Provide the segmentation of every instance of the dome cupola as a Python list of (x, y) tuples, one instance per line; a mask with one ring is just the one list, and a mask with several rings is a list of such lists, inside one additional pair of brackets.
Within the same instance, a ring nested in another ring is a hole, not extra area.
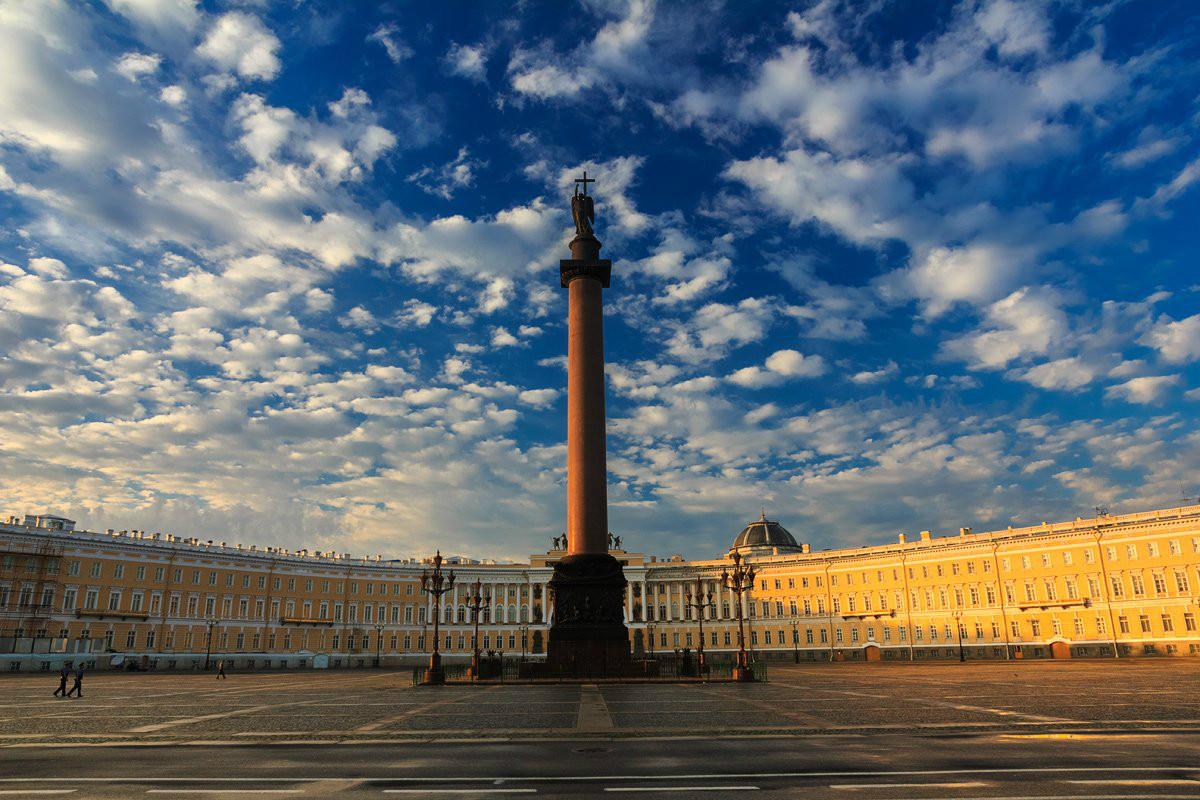
[(803, 550), (789, 531), (777, 522), (766, 518), (764, 509), (759, 518), (746, 525), (736, 537), (731, 548), (731, 552), (771, 553), (776, 551)]

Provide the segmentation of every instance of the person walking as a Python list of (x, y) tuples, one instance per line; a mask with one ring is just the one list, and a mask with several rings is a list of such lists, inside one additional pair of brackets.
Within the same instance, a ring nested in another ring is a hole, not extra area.
[(71, 689), (67, 692), (66, 697), (70, 698), (73, 694), (82, 699), (82, 682), (84, 675), (84, 667), (81, 665), (74, 670), (74, 680)]
[(65, 698), (67, 694), (67, 682), (70, 675), (70, 669), (64, 664), (60, 670), (59, 675), (60, 680), (58, 688), (54, 691), (54, 696), (58, 697), (61, 696)]
[(217, 662), (217, 679), (227, 679), (225, 668), (224, 660), (222, 659)]

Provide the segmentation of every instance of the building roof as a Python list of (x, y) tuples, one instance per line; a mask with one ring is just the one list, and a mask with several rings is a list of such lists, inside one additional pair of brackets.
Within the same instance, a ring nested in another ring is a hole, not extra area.
[(745, 526), (735, 539), (732, 546), (732, 550), (740, 550), (748, 548), (794, 548), (799, 549), (800, 546), (792, 535), (781, 525), (776, 521), (768, 520), (765, 516), (765, 509), (758, 519)]

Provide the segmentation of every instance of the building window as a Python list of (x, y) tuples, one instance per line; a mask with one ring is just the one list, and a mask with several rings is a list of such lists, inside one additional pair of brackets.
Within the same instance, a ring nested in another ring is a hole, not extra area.
[(132, 629), (128, 631), (126, 639), (126, 649), (132, 649), (135, 647), (136, 639), (136, 631)]
[(1130, 627), (1128, 619), (1125, 615), (1118, 616), (1118, 627), (1120, 632), (1127, 635), (1130, 631)]
[(1139, 617), (1140, 630), (1144, 633), (1151, 633), (1151, 628), (1149, 615), (1145, 614), (1141, 614)]
[(1164, 612), (1161, 616), (1162, 625), (1164, 632), (1169, 633), (1173, 632), (1173, 618), (1168, 614)]
[(1041, 635), (1041, 631), (1040, 620), (1036, 619), (1031, 619), (1030, 624), (1031, 632), (1032, 636), (1037, 637)]
[(119, 591), (112, 591), (109, 596), (108, 603), (108, 610), (113, 611), (119, 610), (121, 594)]
[(1184, 612), (1184, 618), (1185, 630), (1191, 632), (1196, 631), (1196, 623), (1194, 614), (1191, 612)]

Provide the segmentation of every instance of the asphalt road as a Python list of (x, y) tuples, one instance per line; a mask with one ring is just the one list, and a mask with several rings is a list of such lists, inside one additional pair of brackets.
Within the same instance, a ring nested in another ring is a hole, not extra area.
[(235, 675), (218, 683), (210, 675), (98, 674), (86, 681), (84, 700), (52, 699), (53, 676), (0, 676), (0, 800), (7, 797), (432, 797), (769, 796), (817, 798), (956, 798), (1200, 798), (1200, 662), (1179, 661), (937, 665), (810, 665), (772, 669), (770, 683), (754, 685), (562, 685), (414, 688), (407, 674), (364, 671)]

